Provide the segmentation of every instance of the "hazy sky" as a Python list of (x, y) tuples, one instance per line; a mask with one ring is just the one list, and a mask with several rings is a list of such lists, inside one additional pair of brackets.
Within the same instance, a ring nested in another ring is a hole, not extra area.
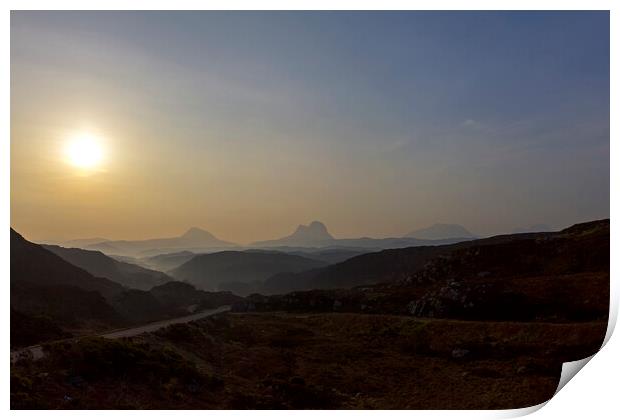
[[(11, 21), (11, 225), (32, 240), (101, 236), (113, 239), (177, 235), (190, 226), (203, 227), (222, 239), (246, 242), (289, 234), (298, 224), (321, 219), (336, 237), (398, 236), (436, 222), (458, 223), (481, 235), (512, 230), (516, 227), (544, 223), (558, 229), (579, 221), (609, 217), (609, 16), (607, 12), (518, 12), (496, 13), (458, 12), (361, 13), (185, 12), (12, 12)], [(98, 166), (82, 170), (66, 162), (66, 143), (81, 132), (98, 137), (104, 157)]]

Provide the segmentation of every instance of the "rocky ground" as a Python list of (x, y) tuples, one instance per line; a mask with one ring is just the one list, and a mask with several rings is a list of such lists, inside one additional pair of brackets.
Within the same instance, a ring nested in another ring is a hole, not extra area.
[(459, 321), (388, 315), (371, 315), (346, 313), (314, 314), (263, 313), (259, 314), (229, 314), (173, 327), (127, 340), (95, 340), (49, 348), (50, 356), (40, 361), (23, 361), (11, 368), (11, 408), (181, 408), (256, 409), (284, 408), (431, 409), (500, 409), (526, 407), (548, 400), (557, 388), (562, 362), (589, 356), (601, 346), (606, 328), (605, 321), (571, 323)]

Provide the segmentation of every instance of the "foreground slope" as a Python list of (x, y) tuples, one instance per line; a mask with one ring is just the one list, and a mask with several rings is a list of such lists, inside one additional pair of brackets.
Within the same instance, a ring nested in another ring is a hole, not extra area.
[(40, 361), (13, 365), (11, 369), (11, 408), (102, 409), (504, 409), (528, 407), (548, 400), (555, 393), (563, 362), (588, 357), (600, 347), (606, 326), (604, 322), (566, 324), (464, 321), (415, 318), (389, 315), (333, 314), (296, 315), (286, 314), (230, 314), (189, 324), (171, 326), (158, 332), (124, 340), (93, 340), (67, 346), (50, 346), (51, 356)]

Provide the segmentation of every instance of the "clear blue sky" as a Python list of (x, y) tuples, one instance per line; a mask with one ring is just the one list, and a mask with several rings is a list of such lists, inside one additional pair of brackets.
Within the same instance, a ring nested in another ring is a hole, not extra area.
[[(435, 222), (459, 223), (480, 234), (512, 231), (515, 227), (543, 223), (559, 228), (581, 221), (609, 216), (609, 14), (605, 12), (286, 12), (13, 12), (11, 25), (12, 93), (12, 224), (33, 237), (75, 236), (142, 237), (179, 232), (194, 224), (208, 229), (227, 240), (252, 241), (286, 233), (300, 223), (320, 219), (338, 236), (395, 236)], [(76, 180), (49, 155), (67, 134), (84, 126), (104, 134), (109, 158), (105, 170)]]

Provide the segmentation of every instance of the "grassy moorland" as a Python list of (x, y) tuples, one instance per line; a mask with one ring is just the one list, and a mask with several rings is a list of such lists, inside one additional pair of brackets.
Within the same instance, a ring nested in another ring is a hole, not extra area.
[(404, 409), (443, 408), (492, 409), (525, 407), (543, 402), (552, 396), (557, 386), (562, 362), (587, 357), (600, 347), (606, 328), (606, 322), (562, 323), (490, 322), (426, 319), (387, 315), (337, 314), (296, 315), (281, 313), (264, 314), (229, 314), (188, 324), (178, 325), (132, 339), (114, 341), (98, 339), (50, 347), (50, 357), (36, 362), (24, 360), (12, 368), (11, 387), (13, 408), (214, 408), (226, 409), (315, 408)]

